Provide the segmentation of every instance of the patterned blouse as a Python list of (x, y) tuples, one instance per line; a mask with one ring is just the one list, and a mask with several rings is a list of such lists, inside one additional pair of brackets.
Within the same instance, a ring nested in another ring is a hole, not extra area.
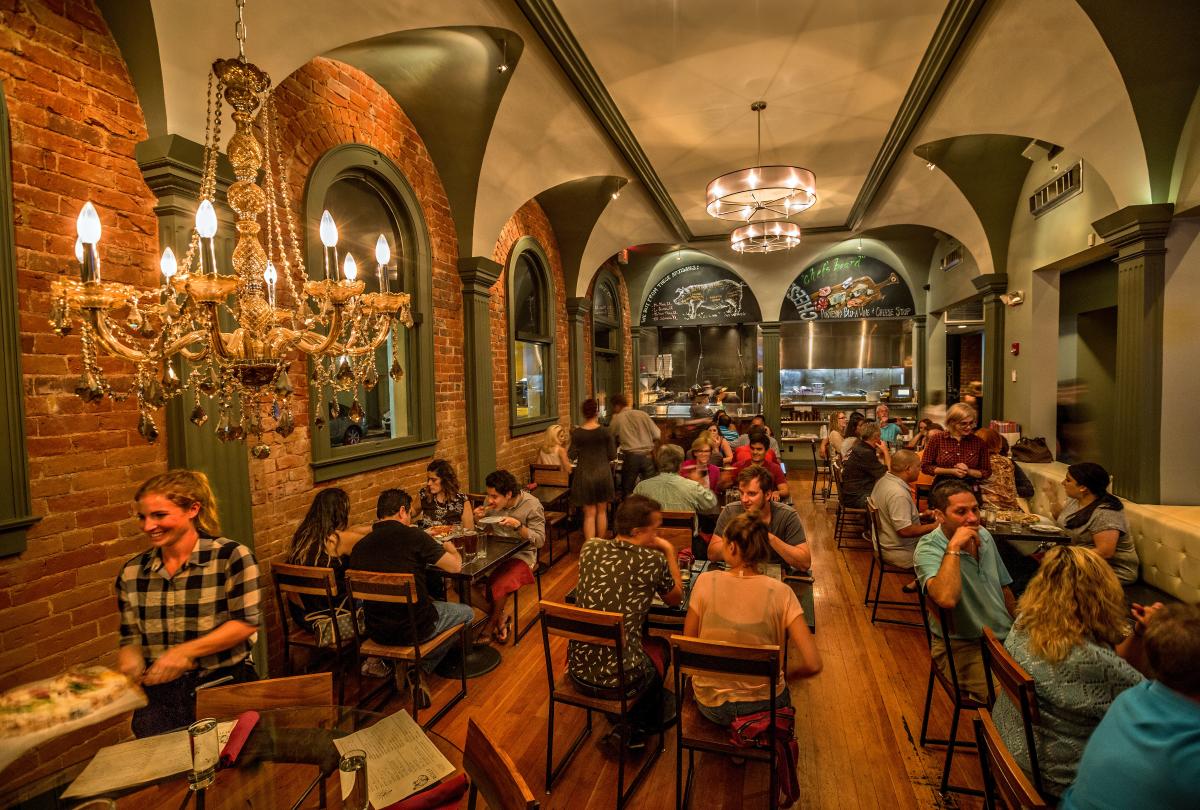
[[(664, 595), (675, 586), (667, 561), (661, 552), (619, 540), (593, 539), (584, 544), (579, 556), (579, 580), (576, 589), (576, 603), (581, 608), (624, 613), (624, 657), (627, 684), (637, 684), (654, 666), (643, 649), (641, 639), (643, 626), (655, 594)], [(604, 688), (619, 687), (616, 656), (611, 648), (571, 641), (568, 653), (568, 670), (572, 677), (588, 685)]]
[(999, 454), (990, 455), (991, 475), (981, 481), (981, 488), (984, 504), (991, 507), (1004, 510), (1016, 510), (1020, 508), (1017, 499), (1014, 466), (1014, 462), (1010, 459)]
[(461, 492), (444, 502), (440, 501), (423, 486), (419, 492), (421, 511), (419, 523), (421, 528), (427, 528), (431, 526), (452, 525), (457, 525), (461, 523), (463, 510), (467, 502), (467, 496)]

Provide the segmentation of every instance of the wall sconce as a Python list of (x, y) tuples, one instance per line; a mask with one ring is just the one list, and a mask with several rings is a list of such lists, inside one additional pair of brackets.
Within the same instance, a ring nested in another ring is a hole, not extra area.
[(1003, 294), (1002, 293), (999, 297), (1004, 304), (1010, 307), (1014, 307), (1018, 306), (1024, 302), (1024, 295), (1023, 291), (1018, 290)]

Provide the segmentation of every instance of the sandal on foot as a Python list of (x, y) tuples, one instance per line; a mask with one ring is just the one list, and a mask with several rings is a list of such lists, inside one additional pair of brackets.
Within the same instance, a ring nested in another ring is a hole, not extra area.
[(504, 624), (497, 628), (494, 635), (495, 640), (499, 644), (506, 644), (510, 641), (511, 631), (512, 619), (511, 616), (506, 618)]

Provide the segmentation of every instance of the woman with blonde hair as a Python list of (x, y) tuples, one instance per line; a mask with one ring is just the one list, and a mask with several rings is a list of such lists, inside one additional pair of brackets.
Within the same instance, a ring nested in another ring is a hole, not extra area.
[(978, 490), (979, 482), (991, 476), (990, 456), (984, 441), (974, 434), (977, 418), (975, 409), (964, 403), (957, 403), (946, 412), (946, 431), (929, 435), (923, 454), (921, 472), (933, 477), (933, 487), (947, 480), (965, 479), (972, 489)]
[(848, 415), (843, 411), (829, 413), (827, 428), (827, 435), (821, 442), (818, 450), (819, 458), (828, 461), (836, 454), (841, 454), (848, 423)]
[(129, 677), (141, 680), (149, 704), (133, 713), (133, 733), (140, 737), (160, 733), (195, 722), (195, 688), (217, 682), (240, 682), (256, 679), (251, 659), (251, 641), (260, 624), (258, 568), (252, 552), (238, 542), (221, 537), (216, 500), (205, 474), (180, 468), (147, 479), (135, 495), (139, 521), (150, 548), (128, 560), (118, 574), (115, 587), (121, 617), (118, 668)]
[[(1018, 602), (1017, 616), (1004, 646), (1034, 679), (1039, 716), (1033, 736), (1044, 790), (1055, 798), (1072, 783), (1086, 742), (1114, 699), (1124, 690), (1142, 681), (1141, 637), (1147, 620), (1162, 604), (1147, 607), (1133, 605), (1134, 631), (1129, 634), (1123, 590), (1107, 561), (1089, 549), (1075, 546), (1057, 546), (1046, 554), (1039, 569)], [(1031, 768), (1020, 710), (1003, 694), (994, 707), (994, 720), (1007, 746), (1027, 773)]]
[(535, 463), (543, 465), (557, 465), (562, 472), (570, 474), (572, 466), (567, 449), (569, 438), (566, 429), (561, 425), (556, 424), (548, 427), (544, 432), (542, 441), (538, 449), (538, 453)]
[(691, 478), (715, 493), (718, 489), (721, 472), (721, 468), (712, 462), (713, 450), (713, 444), (708, 433), (700, 433), (691, 445), (691, 458), (684, 462), (679, 472), (682, 476)]

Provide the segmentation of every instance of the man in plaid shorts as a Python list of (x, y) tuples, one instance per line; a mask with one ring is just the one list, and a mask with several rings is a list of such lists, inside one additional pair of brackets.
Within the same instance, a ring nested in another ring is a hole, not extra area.
[(193, 723), (196, 688), (256, 679), (250, 655), (259, 620), (258, 566), (250, 550), (236, 541), (220, 537), (214, 499), (204, 474), (177, 469), (147, 481), (136, 496), (141, 527), (153, 547), (129, 560), (116, 578), (116, 590), (121, 616), (118, 667), (129, 676), (141, 681), (150, 703), (134, 714), (132, 726), (135, 736), (149, 736)]

